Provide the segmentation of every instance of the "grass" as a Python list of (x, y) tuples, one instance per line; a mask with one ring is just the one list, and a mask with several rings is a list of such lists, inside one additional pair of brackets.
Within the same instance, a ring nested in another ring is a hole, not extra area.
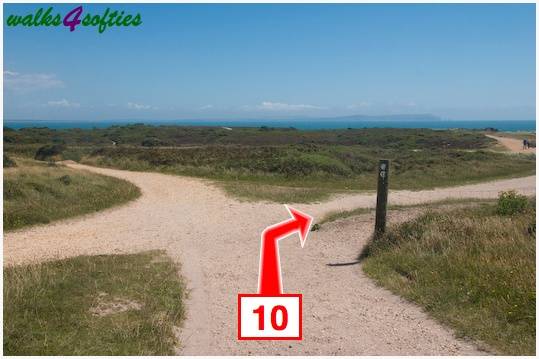
[(5, 355), (173, 355), (176, 342), (173, 328), (181, 323), (184, 311), (182, 300), (184, 295), (184, 286), (177, 274), (177, 269), (173, 262), (161, 252), (153, 251), (138, 254), (120, 255), (83, 256), (39, 264), (4, 268), (3, 307), (4, 328), (3, 347)]
[[(300, 198), (297, 188), (310, 189), (304, 196), (306, 201), (320, 200), (331, 194), (352, 190), (361, 191), (376, 189), (376, 166), (379, 158), (388, 158), (391, 162), (390, 172), (392, 189), (407, 189), (416, 190), (478, 182), (495, 179), (535, 174), (535, 155), (509, 155), (488, 151), (432, 150), (415, 152), (408, 149), (376, 149), (353, 146), (290, 145), (275, 147), (212, 146), (196, 148), (145, 149), (141, 148), (102, 148), (83, 158), (83, 162), (100, 166), (141, 171), (157, 171), (172, 174), (202, 177), (235, 184), (224, 187), (234, 195), (240, 194), (248, 197), (275, 200), (274, 193), (282, 194), (288, 188), (288, 193), (280, 198)], [(240, 185), (245, 189), (238, 189)]]
[(470, 338), (485, 343), (499, 353), (509, 355), (535, 355), (536, 318), (535, 265), (536, 256), (535, 235), (535, 198), (525, 211), (508, 216), (498, 214), (496, 204), (484, 204), (480, 206), (428, 213), (416, 219), (390, 229), (387, 234), (370, 244), (364, 252), (363, 270), (379, 284), (419, 305), (439, 321), (455, 329), (458, 336)]
[(361, 215), (369, 213), (375, 210), (375, 208), (365, 208), (361, 207), (352, 210), (340, 211), (331, 212), (324, 217), (318, 222), (317, 221), (318, 226), (338, 220)]
[(17, 165), (15, 161), (10, 157), (4, 153), (3, 158), (3, 167), (5, 168), (16, 167)]
[(98, 166), (143, 171), (155, 171), (170, 174), (208, 178), (222, 185), (229, 194), (244, 199), (283, 202), (310, 202), (322, 200), (333, 194), (351, 191), (376, 190), (376, 168), (378, 159), (390, 159), (391, 188), (416, 190), (478, 182), (496, 179), (535, 174), (535, 154), (510, 155), (491, 151), (496, 142), (478, 131), (456, 130), (439, 131), (424, 129), (367, 129), (300, 131), (295, 129), (235, 128), (231, 131), (213, 127), (160, 126), (131, 125), (89, 130), (55, 130), (40, 128), (4, 131), (5, 152), (21, 156), (34, 156), (40, 148), (49, 148), (53, 145), (63, 149), (60, 157)]
[(3, 199), (4, 211), (3, 216), (4, 230), (11, 230), (35, 224), (42, 224), (69, 217), (93, 212), (124, 203), (138, 197), (140, 193), (139, 189), (130, 183), (119, 179), (72, 169), (59, 165), (51, 164), (18, 158), (16, 167), (4, 169), (3, 190)]
[(233, 181), (221, 181), (216, 183), (221, 186), (229, 195), (244, 201), (264, 201), (282, 203), (309, 203), (326, 200), (334, 193), (322, 188), (296, 187), (290, 187), (247, 182)]
[[(470, 205), (471, 202), (474, 205), (491, 203), (495, 200), (485, 199), (477, 199), (467, 198), (465, 199), (447, 199), (425, 203), (409, 205), (388, 205), (388, 210), (404, 210), (414, 208), (433, 209), (437, 209), (443, 206), (456, 205)], [(375, 207), (361, 207), (350, 210), (338, 211), (330, 212), (317, 223), (319, 228), (323, 224), (332, 222), (338, 220), (357, 216), (369, 213), (375, 211)]]

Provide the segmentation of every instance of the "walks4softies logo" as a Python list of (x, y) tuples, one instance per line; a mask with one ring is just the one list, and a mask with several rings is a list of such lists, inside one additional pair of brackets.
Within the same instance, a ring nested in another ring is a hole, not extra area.
[(87, 27), (97, 27), (99, 33), (103, 33), (107, 28), (116, 27), (127, 27), (131, 26), (136, 27), (142, 24), (142, 19), (139, 13), (135, 15), (127, 14), (123, 11), (107, 9), (101, 14), (86, 13), (82, 6), (78, 6), (63, 16), (59, 13), (54, 11), (53, 7), (50, 7), (46, 10), (39, 8), (34, 14), (20, 15), (9, 15), (7, 19), (7, 25), (12, 27), (19, 26), (29, 27), (52, 26), (64, 26), (69, 28), (71, 33), (80, 25)]

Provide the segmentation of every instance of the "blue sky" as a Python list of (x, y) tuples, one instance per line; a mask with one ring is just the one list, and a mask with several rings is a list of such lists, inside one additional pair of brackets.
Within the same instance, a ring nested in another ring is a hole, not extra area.
[[(495, 5), (375, 5), (361, 4), (339, 5), (252, 5), (110, 4), (110, 8), (132, 14), (141, 13), (143, 24), (137, 27), (112, 27), (100, 35), (95, 27), (78, 26), (73, 33), (66, 27), (9, 27), (4, 23), (4, 118), (58, 120), (158, 119), (273, 118), (321, 117), (360, 114), (430, 113), (452, 119), (535, 119), (535, 4)], [(23, 5), (6, 4), (4, 8), (4, 22), (10, 14), (27, 15), (48, 4)], [(83, 5), (84, 13), (102, 14), (107, 5)], [(53, 5), (55, 12), (63, 16), (76, 5)]]

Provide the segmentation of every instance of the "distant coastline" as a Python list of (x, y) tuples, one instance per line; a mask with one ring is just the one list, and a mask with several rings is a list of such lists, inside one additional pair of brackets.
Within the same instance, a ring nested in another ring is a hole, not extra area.
[(114, 120), (92, 121), (46, 120), (4, 120), (4, 126), (16, 129), (32, 127), (47, 127), (53, 129), (79, 128), (83, 129), (96, 128), (104, 128), (112, 126), (122, 126), (140, 123), (148, 125), (209, 126), (230, 127), (282, 127), (287, 128), (292, 127), (303, 130), (339, 129), (354, 128), (424, 128), (441, 130), (454, 128), (473, 129), (495, 128), (501, 131), (536, 131), (536, 121), (532, 120), (449, 120), (430, 115), (415, 116), (403, 115), (393, 116), (353, 116), (329, 118), (279, 119), (255, 119), (229, 120), (223, 119), (219, 120), (211, 119), (159, 120)]

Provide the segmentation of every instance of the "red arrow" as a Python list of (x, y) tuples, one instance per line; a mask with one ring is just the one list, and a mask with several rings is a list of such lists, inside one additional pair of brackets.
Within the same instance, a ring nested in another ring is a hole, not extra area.
[(270, 296), (282, 294), (282, 283), (278, 241), (286, 237), (295, 232), (299, 232), (301, 246), (303, 247), (307, 238), (313, 218), (312, 217), (285, 205), (292, 218), (266, 228), (262, 233), (261, 246), (259, 275), (258, 292), (260, 294)]

